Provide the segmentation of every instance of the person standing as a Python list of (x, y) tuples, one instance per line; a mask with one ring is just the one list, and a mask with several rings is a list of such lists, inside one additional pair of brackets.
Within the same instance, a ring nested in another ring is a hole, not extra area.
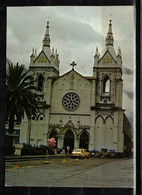
[(69, 155), (70, 148), (68, 144), (67, 149), (67, 155)]

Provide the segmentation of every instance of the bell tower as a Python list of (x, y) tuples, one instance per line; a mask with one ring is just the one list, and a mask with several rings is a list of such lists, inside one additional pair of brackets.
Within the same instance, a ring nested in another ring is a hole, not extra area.
[[(51, 104), (52, 86), (55, 79), (59, 77), (59, 64), (60, 62), (59, 57), (59, 53), (57, 52), (57, 48), (54, 52), (54, 48), (50, 49), (50, 43), (51, 43), (49, 31), (49, 22), (48, 20), (46, 27), (45, 32), (42, 43), (42, 50), (37, 55), (37, 50), (33, 48), (32, 53), (30, 57), (30, 62), (29, 69), (33, 76), (35, 82), (35, 86), (37, 90), (34, 92), (38, 95), (37, 96), (39, 107), (39, 113), (37, 117), (38, 121), (42, 120), (40, 123), (42, 131), (42, 135), (41, 139), (44, 140), (45, 145), (47, 141), (46, 139), (47, 139), (46, 133), (47, 135), (49, 124), (48, 126), (49, 121), (49, 117)], [(47, 124), (47, 128), (45, 130), (42, 126), (44, 122), (45, 120)]]
[(122, 93), (123, 89), (122, 70), (122, 59), (121, 50), (119, 46), (117, 56), (113, 45), (114, 44), (114, 40), (112, 30), (112, 22), (110, 19), (107, 35), (105, 41), (106, 42), (104, 50), (101, 56), (100, 55), (98, 51), (98, 49), (96, 46), (96, 53), (95, 51), (94, 61), (93, 74), (96, 80), (96, 106), (99, 107), (113, 108), (117, 108), (121, 109), (122, 107)]
[(56, 48), (56, 51), (55, 52), (53, 47), (51, 52), (50, 44), (51, 40), (50, 41), (49, 28), (49, 22), (47, 22), (46, 28), (42, 43), (42, 49), (37, 56), (37, 50), (33, 48), (32, 51), (32, 53), (30, 57), (30, 63), (29, 68), (34, 77), (35, 85), (37, 89), (37, 92), (43, 96), (47, 103), (48, 104), (50, 104), (49, 95), (51, 88), (52, 81), (53, 79), (58, 77), (59, 75), (59, 65), (60, 61), (59, 58), (59, 54)]
[(100, 151), (105, 151), (114, 150), (118, 152), (123, 152), (124, 141), (123, 124), (124, 111), (122, 108), (122, 95), (123, 91), (122, 68), (122, 59), (121, 50), (119, 46), (118, 50), (117, 55), (114, 48), (114, 41), (112, 29), (112, 22), (110, 19), (109, 23), (108, 30), (105, 41), (105, 46), (101, 56), (98, 49), (96, 46), (96, 50), (94, 58), (93, 72), (93, 76), (95, 80), (95, 84), (94, 88), (95, 92), (95, 104), (92, 108), (94, 111), (95, 124), (94, 135), (94, 148)]

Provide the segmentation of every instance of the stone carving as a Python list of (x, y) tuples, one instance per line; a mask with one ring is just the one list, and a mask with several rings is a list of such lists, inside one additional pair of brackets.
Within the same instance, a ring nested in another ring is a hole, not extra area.
[(74, 128), (75, 128), (75, 126), (71, 120), (69, 120), (65, 125), (65, 127), (70, 126)]

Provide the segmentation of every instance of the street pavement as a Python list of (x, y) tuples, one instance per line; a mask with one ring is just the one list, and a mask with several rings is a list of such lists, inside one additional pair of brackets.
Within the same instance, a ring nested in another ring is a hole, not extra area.
[(75, 160), (67, 157), (66, 162), (62, 163), (63, 159), (49, 159), (49, 164), (44, 164), (43, 161), (45, 160), (37, 160), (18, 162), (19, 170), (13, 167), (18, 163), (14, 162), (6, 162), (5, 181), (5, 186), (37, 186), (60, 187), (127, 187), (134, 188), (134, 176), (133, 163), (133, 159), (122, 158), (122, 159), (95, 158), (95, 159), (92, 158), (84, 160), (83, 159)]

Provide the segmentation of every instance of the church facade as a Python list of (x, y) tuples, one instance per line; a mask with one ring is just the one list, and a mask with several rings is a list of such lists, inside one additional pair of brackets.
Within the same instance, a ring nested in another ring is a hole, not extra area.
[(60, 64), (59, 56), (58, 52), (50, 49), (49, 21), (48, 23), (47, 21), (46, 32), (43, 39), (42, 51), (37, 55), (37, 51), (33, 49), (32, 54), (30, 57), (30, 63), (29, 68), (35, 81), (36, 93), (38, 95), (39, 113), (37, 116), (32, 116), (30, 121), (25, 116), (21, 123), (20, 136), (20, 143), (29, 143), (33, 145), (47, 145), (47, 140), (53, 136), (57, 142), (57, 148), (67, 147), (69, 145), (71, 149), (78, 148), (85, 148), (89, 150), (107, 151), (111, 150), (115, 150), (115, 152), (123, 153), (125, 149), (129, 147), (129, 143), (132, 137), (131, 130), (131, 126), (126, 116), (122, 107), (123, 84), (122, 73), (122, 59), (121, 50), (119, 47), (116, 55), (116, 53), (113, 45), (114, 41), (112, 30), (112, 23), (110, 19), (107, 35), (106, 36), (104, 50), (101, 56), (99, 52), (97, 47), (94, 57), (94, 62), (92, 70), (94, 76), (84, 76), (75, 70), (75, 64), (74, 60), (71, 64), (72, 67), (70, 71), (60, 76), (59, 74)]

